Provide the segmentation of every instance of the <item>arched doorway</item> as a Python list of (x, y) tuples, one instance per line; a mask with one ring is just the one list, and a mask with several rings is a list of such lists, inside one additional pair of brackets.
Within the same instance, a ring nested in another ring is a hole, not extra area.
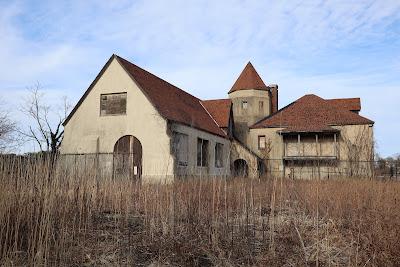
[(248, 177), (248, 165), (246, 161), (242, 159), (237, 159), (236, 161), (235, 159), (233, 166), (234, 164), (234, 176), (237, 177)]
[(141, 178), (142, 172), (142, 146), (139, 140), (135, 137), (131, 135), (127, 135), (122, 137), (116, 142), (114, 146), (113, 167), (114, 171), (114, 175), (121, 177), (125, 177), (137, 179)]

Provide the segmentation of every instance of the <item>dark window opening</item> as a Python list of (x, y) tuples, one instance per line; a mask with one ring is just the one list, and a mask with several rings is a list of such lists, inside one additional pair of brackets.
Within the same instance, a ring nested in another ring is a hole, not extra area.
[(259, 111), (263, 111), (264, 107), (264, 102), (263, 101), (259, 101)]
[(199, 138), (197, 140), (197, 166), (203, 167), (207, 167), (208, 165), (208, 146), (209, 142), (210, 141)]
[(223, 144), (220, 143), (216, 143), (215, 148), (215, 167), (219, 168), (223, 167)]

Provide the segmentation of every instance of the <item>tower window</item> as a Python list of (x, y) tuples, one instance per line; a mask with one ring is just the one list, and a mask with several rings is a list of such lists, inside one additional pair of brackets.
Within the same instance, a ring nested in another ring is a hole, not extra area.
[(247, 109), (248, 105), (248, 102), (246, 101), (242, 101), (242, 109)]
[(263, 101), (259, 101), (259, 111), (263, 111), (264, 106), (264, 102)]
[(258, 147), (261, 151), (262, 150), (266, 148), (266, 136), (262, 135), (264, 136), (258, 136)]

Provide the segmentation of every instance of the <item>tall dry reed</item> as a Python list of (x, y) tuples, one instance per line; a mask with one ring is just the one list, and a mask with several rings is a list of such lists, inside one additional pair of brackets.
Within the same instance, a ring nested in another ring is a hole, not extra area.
[(172, 184), (143, 184), (130, 180), (118, 180), (100, 176), (96, 169), (89, 166), (84, 170), (70, 172), (58, 167), (46, 158), (11, 158), (0, 161), (0, 265), (47, 265), (51, 266), (70, 265), (128, 265), (145, 266), (161, 264), (184, 266), (245, 265), (274, 266), (394, 266), (400, 262), (400, 211), (398, 207), (400, 184), (393, 181), (383, 182), (367, 180), (335, 180), (313, 181), (287, 180), (281, 178), (253, 180), (249, 179), (193, 178), (181, 179)]

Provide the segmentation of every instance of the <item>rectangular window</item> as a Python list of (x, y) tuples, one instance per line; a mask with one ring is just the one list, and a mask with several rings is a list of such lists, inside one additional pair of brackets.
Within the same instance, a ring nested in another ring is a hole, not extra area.
[(242, 109), (247, 109), (248, 105), (248, 102), (246, 101), (242, 101)]
[(122, 115), (126, 114), (127, 93), (123, 93), (101, 94), (100, 99), (100, 116), (115, 115)]
[(215, 148), (215, 167), (219, 168), (223, 167), (223, 144), (220, 143), (216, 143)]
[(264, 136), (258, 136), (258, 147), (261, 151), (261, 149), (265, 149), (266, 147), (266, 137)]
[(199, 138), (197, 140), (197, 166), (203, 167), (207, 167), (208, 165), (208, 144), (209, 142), (210, 141)]
[(173, 152), (175, 156), (176, 160), (178, 166), (188, 166), (188, 135), (180, 133), (174, 132), (173, 135)]
[(264, 102), (263, 101), (259, 101), (259, 111), (263, 111), (264, 107)]

